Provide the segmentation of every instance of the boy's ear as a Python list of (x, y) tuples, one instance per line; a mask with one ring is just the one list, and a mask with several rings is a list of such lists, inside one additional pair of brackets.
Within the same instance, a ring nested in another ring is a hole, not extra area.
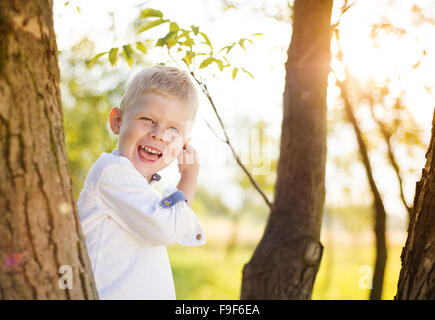
[(121, 114), (121, 110), (119, 108), (115, 107), (113, 108), (112, 109), (110, 115), (110, 127), (113, 133), (117, 135), (120, 131)]

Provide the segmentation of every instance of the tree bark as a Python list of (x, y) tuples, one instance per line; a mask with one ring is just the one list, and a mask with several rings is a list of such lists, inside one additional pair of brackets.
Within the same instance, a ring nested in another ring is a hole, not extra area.
[(52, 0), (11, 0), (0, 2), (0, 210), (0, 299), (89, 299), (98, 298), (74, 200), (65, 145), (59, 81), (60, 77), (57, 56), (57, 48), (53, 26)]
[(432, 136), (426, 156), (427, 161), (425, 166), (422, 171), (422, 179), (417, 183), (413, 209), (408, 231), (408, 236), (406, 244), (401, 255), (402, 267), (399, 278), (398, 289), (395, 299), (400, 300), (408, 299), (429, 300), (435, 300), (435, 112), (434, 114), (432, 132)]
[(264, 234), (249, 263), (244, 266), (241, 295), (241, 299), (310, 299), (314, 282), (322, 256), (323, 247), (319, 241), (325, 193), (326, 133), (326, 99), (327, 77), (330, 70), (330, 43), (331, 35), (330, 22), (332, 6), (332, 0), (296, 0), (294, 4), (294, 13), (293, 32), (286, 65), (286, 78), (280, 152), (280, 158), (278, 164), (274, 204)]

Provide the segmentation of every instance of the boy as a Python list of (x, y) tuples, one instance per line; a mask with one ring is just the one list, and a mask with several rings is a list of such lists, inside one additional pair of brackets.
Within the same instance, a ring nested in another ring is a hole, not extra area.
[[(175, 299), (175, 291), (166, 246), (176, 242), (188, 246), (201, 245), (205, 243), (205, 237), (197, 217), (190, 207), (194, 197), (199, 167), (197, 152), (188, 143), (191, 128), (188, 124), (194, 121), (198, 106), (198, 97), (195, 89), (187, 74), (175, 68), (164, 66), (155, 66), (138, 73), (130, 83), (123, 97), (119, 108), (113, 108), (110, 115), (110, 129), (119, 136), (118, 147), (111, 153), (103, 153), (95, 163), (89, 172), (78, 200), (78, 209), (97, 288), (100, 299)], [(161, 197), (153, 187), (153, 182), (161, 179), (157, 172), (168, 166), (177, 157), (181, 177), (177, 186), (165, 189)]]

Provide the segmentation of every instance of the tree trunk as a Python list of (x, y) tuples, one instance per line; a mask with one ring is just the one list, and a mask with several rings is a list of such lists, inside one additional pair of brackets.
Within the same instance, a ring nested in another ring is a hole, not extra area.
[(294, 4), (294, 17), (292, 38), (288, 53), (288, 60), (286, 64), (286, 79), (281, 141), (273, 210), (270, 214), (264, 234), (249, 263), (245, 265), (243, 272), (241, 299), (310, 299), (314, 282), (321, 259), (323, 248), (319, 240), (325, 195), (326, 129), (326, 99), (327, 77), (330, 70), (330, 20), (333, 0), (296, 0)]
[(372, 117), (379, 127), (381, 131), (383, 137), (387, 146), (388, 153), (388, 157), (397, 177), (399, 185), (400, 195), (402, 202), (408, 213), (408, 220), (410, 219), (412, 212), (412, 208), (408, 206), (405, 198), (403, 180), (399, 165), (395, 155), (393, 151), (392, 138), (392, 134), (387, 128), (384, 122), (376, 116), (373, 109), (374, 104), (371, 100), (370, 109)]
[(74, 198), (65, 146), (59, 82), (60, 78), (57, 57), (57, 48), (53, 26), (52, 0), (11, 0), (0, 2), (0, 210), (0, 299), (93, 299), (97, 296), (83, 236), (81, 230)]
[(407, 241), (401, 256), (402, 264), (398, 285), (398, 290), (395, 299), (400, 300), (404, 299), (435, 300), (435, 112), (434, 114), (432, 132), (432, 136), (426, 156), (427, 161), (425, 167), (422, 171), (422, 179), (417, 183), (412, 216), (409, 224)]
[(374, 229), (376, 248), (376, 252), (375, 267), (373, 275), (373, 286), (370, 292), (370, 300), (380, 300), (382, 296), (383, 285), (386, 261), (387, 257), (386, 238), (386, 214), (382, 198), (375, 182), (366, 145), (363, 139), (362, 133), (360, 129), (354, 114), (352, 105), (350, 104), (349, 97), (347, 92), (346, 83), (342, 81), (338, 81), (338, 84), (341, 90), (347, 116), (349, 121), (353, 127), (357, 140), (362, 161), (365, 168), (370, 187), (373, 197), (373, 206), (375, 215), (374, 220)]

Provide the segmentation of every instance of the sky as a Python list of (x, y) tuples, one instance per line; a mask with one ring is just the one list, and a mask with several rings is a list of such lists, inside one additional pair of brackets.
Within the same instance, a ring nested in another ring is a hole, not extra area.
[[(246, 50), (233, 50), (232, 62), (245, 68), (254, 75), (254, 79), (242, 73), (233, 82), (229, 71), (212, 78), (209, 74), (203, 74), (217, 107), (235, 145), (245, 145), (255, 132), (251, 130), (254, 123), (263, 119), (269, 126), (266, 135), (274, 138), (276, 142), (269, 152), (277, 158), (279, 152), (279, 139), (282, 116), (282, 96), (284, 88), (286, 53), (291, 37), (291, 24), (287, 21), (280, 21), (270, 16), (282, 12), (286, 1), (233, 1), (240, 9), (223, 10), (223, 1), (177, 0), (143, 1), (127, 0), (123, 1), (107, 0), (80, 1), (74, 0), (65, 6), (66, 1), (54, 0), (54, 20), (59, 50), (66, 50), (86, 36), (95, 43), (97, 52), (106, 51), (112, 47), (137, 41), (138, 37), (132, 30), (130, 24), (141, 9), (149, 7), (163, 11), (164, 16), (176, 21), (182, 27), (197, 25), (207, 34), (216, 47), (221, 47), (256, 33), (262, 33), (262, 36), (254, 37), (254, 45), (248, 44)], [(380, 82), (393, 75), (407, 75), (399, 81), (393, 82), (390, 90), (406, 90), (406, 100), (419, 125), (424, 129), (424, 141), (428, 143), (434, 104), (435, 76), (435, 37), (434, 26), (411, 27), (413, 21), (410, 12), (413, 1), (400, 0), (394, 1), (359, 0), (342, 18), (340, 31), (346, 66), (360, 79), (372, 78)], [(229, 149), (217, 139), (207, 126), (205, 118), (222, 137), (218, 123), (205, 96), (200, 93), (200, 109), (192, 136), (192, 144), (198, 151), (201, 161), (199, 184), (221, 195), (226, 204), (235, 209), (242, 205), (243, 192), (234, 181), (234, 176), (240, 169), (233, 163), (229, 163)], [(357, 161), (351, 164), (352, 175), (345, 175), (332, 161), (328, 161), (326, 171), (326, 204), (340, 204), (350, 199), (367, 204), (370, 200), (363, 166)], [(397, 185), (394, 175), (381, 154), (372, 154), (376, 178), (379, 183), (388, 213), (401, 217), (405, 217), (405, 211), (399, 200)], [(399, 40), (386, 36), (378, 47), (374, 47), (370, 35), (371, 24), (382, 17), (408, 29), (411, 36), (405, 40)], [(349, 126), (343, 126), (338, 133), (328, 138), (328, 160), (357, 151), (356, 140)], [(406, 195), (411, 203), (415, 186), (425, 162), (423, 150), (417, 153), (415, 158), (409, 158), (402, 150), (397, 150), (404, 165), (417, 168), (417, 173), (406, 175)], [(340, 109), (339, 94), (334, 79), (330, 75), (328, 93), (328, 110)], [(176, 183), (179, 178), (176, 165), (171, 165), (162, 172), (162, 188)], [(408, 67), (417, 61), (424, 48), (428, 53), (422, 61), (427, 71), (410, 72)], [(425, 8), (427, 16), (434, 16), (435, 1), (418, 1)], [(154, 51), (149, 58), (158, 62), (169, 62), (160, 51)], [(336, 22), (340, 2), (336, 0), (332, 20)], [(340, 74), (341, 65), (333, 60), (331, 66)], [(351, 189), (351, 196), (343, 192), (343, 185)], [(431, 88), (432, 94), (425, 90), (424, 86)], [(368, 126), (372, 125), (368, 120), (363, 122)], [(132, 77), (137, 70), (133, 69), (130, 73)], [(162, 34), (161, 30), (156, 30), (156, 34)], [(118, 67), (126, 69), (126, 65)]]

